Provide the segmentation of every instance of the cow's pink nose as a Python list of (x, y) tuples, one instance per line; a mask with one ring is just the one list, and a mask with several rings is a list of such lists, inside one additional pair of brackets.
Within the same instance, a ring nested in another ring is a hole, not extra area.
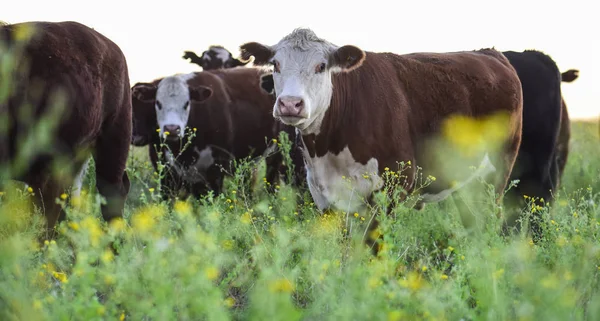
[(302, 99), (298, 97), (290, 96), (283, 96), (278, 99), (278, 107), (280, 116), (299, 116), (302, 111), (304, 107), (304, 103)]
[(163, 129), (165, 132), (169, 132), (170, 135), (178, 135), (180, 130), (180, 126), (178, 125), (165, 125)]

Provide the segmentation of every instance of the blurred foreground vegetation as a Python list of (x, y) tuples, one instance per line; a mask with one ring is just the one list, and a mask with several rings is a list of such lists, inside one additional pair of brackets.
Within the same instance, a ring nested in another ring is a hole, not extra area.
[[(67, 221), (59, 225), (59, 238), (41, 244), (36, 240), (42, 231), (43, 217), (30, 208), (31, 191), (19, 184), (5, 189), (0, 197), (0, 320), (425, 320), (599, 320), (600, 226), (598, 219), (600, 152), (597, 123), (574, 122), (569, 159), (557, 201), (552, 207), (530, 209), (542, 213), (547, 232), (543, 240), (535, 245), (526, 234), (504, 238), (498, 233), (501, 221), (494, 216), (491, 195), (488, 206), (480, 206), (478, 216), (487, 217), (485, 226), (477, 233), (466, 233), (451, 199), (418, 211), (399, 205), (388, 219), (381, 216), (382, 254), (375, 259), (362, 242), (369, 217), (351, 213), (318, 214), (308, 192), (282, 185), (269, 192), (260, 175), (256, 181), (248, 181), (246, 173), (258, 165), (244, 162), (221, 196), (209, 196), (200, 200), (178, 201), (172, 206), (160, 202), (154, 172), (147, 159), (147, 149), (135, 149), (130, 157), (128, 170), (133, 184), (124, 219), (107, 226), (101, 219), (92, 174), (88, 174), (82, 198), (71, 200)], [(116, 256), (110, 248), (113, 242), (118, 251)]]

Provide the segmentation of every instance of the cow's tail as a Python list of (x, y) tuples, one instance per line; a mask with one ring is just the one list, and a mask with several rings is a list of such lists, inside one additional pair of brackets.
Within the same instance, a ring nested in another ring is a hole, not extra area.
[(561, 74), (561, 81), (564, 82), (571, 82), (577, 79), (579, 75), (579, 70), (575, 69), (571, 69), (567, 71), (562, 73)]

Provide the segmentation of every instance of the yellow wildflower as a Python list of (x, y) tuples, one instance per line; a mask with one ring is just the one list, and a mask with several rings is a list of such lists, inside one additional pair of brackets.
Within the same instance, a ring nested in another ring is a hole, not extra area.
[(269, 291), (274, 293), (281, 292), (285, 293), (289, 293), (293, 292), (295, 287), (293, 283), (287, 279), (280, 279), (272, 281), (269, 284)]
[(442, 280), (447, 280), (448, 278), (449, 277), (445, 274), (442, 274), (441, 277)]
[(224, 300), (224, 305), (228, 307), (233, 307), (235, 304), (235, 299), (231, 297), (228, 297), (228, 298)]
[(195, 128), (194, 126), (193, 131), (196, 132), (197, 130), (196, 126)]
[(125, 317), (125, 313), (121, 313), (121, 315), (119, 317), (119, 321), (124, 321)]
[(79, 229), (79, 224), (76, 222), (69, 222), (67, 225), (72, 229), (75, 231), (78, 231)]
[(388, 314), (387, 320), (390, 321), (397, 321), (402, 320), (403, 313), (402, 312), (398, 310), (393, 310), (395, 311), (390, 311)]
[(29, 193), (33, 193), (33, 191), (32, 187), (28, 187), (27, 190)]
[(110, 262), (113, 261), (114, 257), (114, 256), (113, 252), (109, 250), (105, 250), (102, 255), (101, 258), (102, 260), (105, 264)]
[(187, 202), (177, 200), (174, 205), (174, 212), (182, 216), (186, 216), (190, 214), (191, 212), (191, 205)]
[(205, 276), (210, 280), (214, 280), (218, 277), (219, 273), (219, 270), (215, 267), (214, 267), (210, 266), (212, 267), (208, 267), (203, 271), (205, 272)]
[(273, 144), (274, 143), (277, 143), (277, 139), (272, 139)]
[(385, 171), (389, 171), (389, 167), (385, 167), (384, 170)]
[(157, 127), (156, 132), (160, 132), (160, 128), (158, 128)]
[(150, 188), (148, 189), (150, 193), (152, 193), (156, 190), (154, 188)]
[(354, 217), (358, 218), (359, 216), (359, 214), (355, 212), (353, 215), (354, 215)]
[(62, 283), (68, 283), (68, 279), (65, 273), (61, 272), (56, 272), (55, 270), (52, 274), (54, 278), (58, 280)]
[(423, 272), (426, 272), (428, 270), (427, 266), (423, 266), (422, 269)]
[(64, 200), (67, 198), (67, 194), (66, 193), (62, 193), (60, 196), (61, 199)]
[(244, 224), (250, 224), (252, 220), (252, 217), (249, 212), (246, 212), (241, 216), (240, 221)]
[(400, 286), (407, 288), (413, 291), (416, 291), (420, 289), (425, 286), (425, 282), (420, 274), (416, 272), (410, 272), (405, 279), (400, 280), (399, 283)]
[(116, 218), (112, 220), (111, 220), (109, 224), (109, 229), (114, 232), (116, 233), (120, 233), (125, 230), (126, 226), (126, 224), (123, 218)]

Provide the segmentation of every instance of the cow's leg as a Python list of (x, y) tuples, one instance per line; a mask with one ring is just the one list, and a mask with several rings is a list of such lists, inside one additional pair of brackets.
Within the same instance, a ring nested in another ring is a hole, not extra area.
[(57, 200), (64, 191), (66, 186), (56, 179), (49, 177), (44, 178), (40, 178), (35, 182), (31, 186), (33, 190), (35, 202), (37, 206), (46, 217), (46, 228), (45, 239), (52, 239), (55, 235), (55, 227), (57, 223), (65, 219), (65, 214), (60, 204), (57, 204)]
[(129, 151), (129, 147), (131, 132), (131, 124), (129, 119), (123, 118), (116, 118), (114, 122), (106, 125), (104, 130), (101, 136), (97, 138), (95, 147), (94, 156), (96, 171), (96, 185), (99, 193), (106, 198), (106, 204), (102, 205), (102, 213), (104, 220), (108, 222), (115, 218), (122, 217), (125, 201), (130, 189), (130, 182), (126, 172), (126, 163)]

